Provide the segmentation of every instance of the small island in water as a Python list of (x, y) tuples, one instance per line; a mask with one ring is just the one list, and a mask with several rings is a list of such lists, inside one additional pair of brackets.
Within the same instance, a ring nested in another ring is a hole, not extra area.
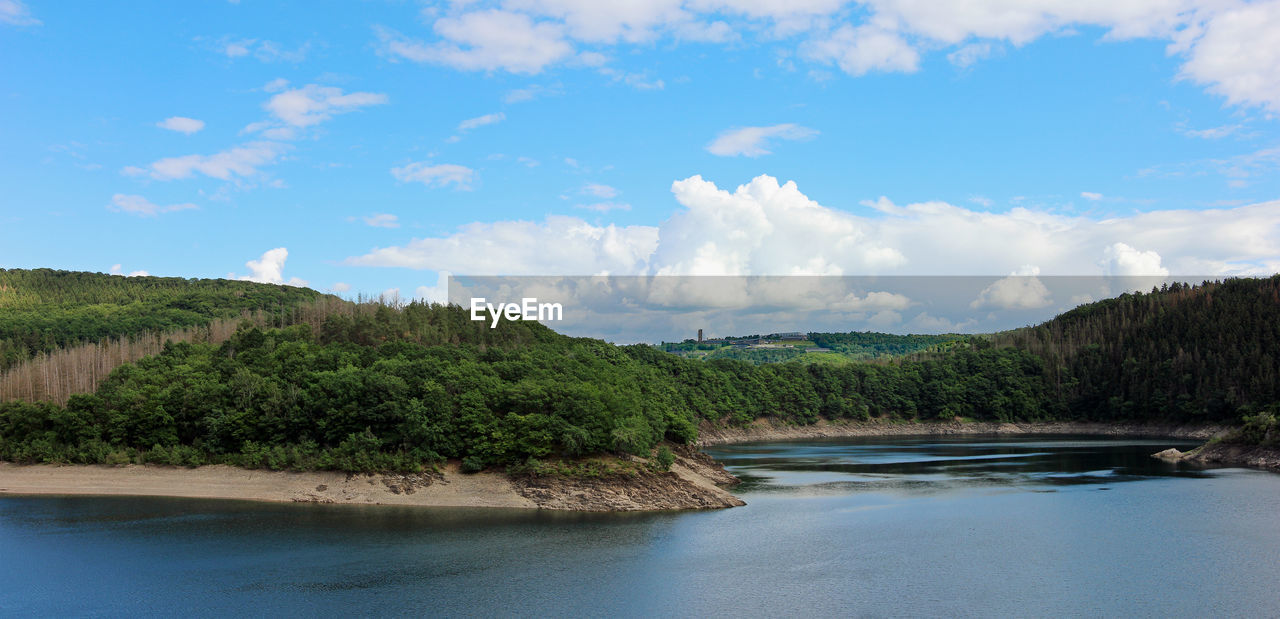
[(911, 336), (864, 333), (794, 333), (778, 346), (686, 343), (624, 346), (563, 335), (534, 322), (503, 322), (496, 328), (470, 321), (464, 308), (437, 304), (349, 301), (304, 288), (237, 281), (134, 277), (37, 269), (0, 272), (0, 494), (129, 494), (289, 501), (509, 507), (596, 511), (717, 508), (743, 504), (730, 491), (736, 480), (697, 446), (759, 439), (918, 434), (1093, 434), (1197, 438), (1207, 444), (1189, 452), (1162, 452), (1161, 457), (1197, 465), (1278, 467), (1280, 387), (1280, 276), (1171, 286), (1082, 305), (1040, 325), (987, 335)]

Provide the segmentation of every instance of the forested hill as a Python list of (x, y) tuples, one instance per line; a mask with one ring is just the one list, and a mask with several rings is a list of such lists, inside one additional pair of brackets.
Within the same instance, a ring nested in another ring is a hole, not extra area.
[[(456, 457), (469, 469), (500, 466), (539, 470), (548, 462), (610, 451), (649, 455), (661, 441), (691, 442), (699, 425), (743, 425), (763, 416), (801, 425), (824, 419), (864, 419), (1041, 421), (1078, 419), (1163, 422), (1268, 420), (1277, 409), (1277, 344), (1280, 340), (1280, 276), (1128, 295), (1073, 310), (1039, 327), (953, 341), (930, 354), (873, 363), (821, 364), (781, 363), (758, 365), (731, 359), (702, 361), (682, 358), (646, 345), (619, 347), (596, 340), (566, 337), (533, 322), (503, 322), (496, 330), (469, 319), (465, 308), (415, 303), (406, 306), (342, 303), (324, 305), (283, 327), (248, 322), (219, 341), (197, 339), (164, 345), (160, 353), (116, 368), (93, 392), (69, 396), (65, 403), (0, 401), (0, 459), (24, 462), (157, 462), (173, 464), (229, 463), (252, 467), (414, 471)], [(1257, 436), (1271, 437), (1271, 424)]]
[(1280, 404), (1280, 275), (1262, 279), (1232, 279), (1193, 286), (1174, 284), (1148, 293), (1128, 294), (1075, 308), (1039, 326), (993, 335), (995, 345), (1022, 348), (1043, 360), (1051, 394), (1070, 408), (1068, 415), (1078, 418), (1132, 418), (1229, 419)]
[(306, 288), (220, 279), (192, 279), (144, 276), (134, 277), (45, 269), (0, 269), (0, 371), (37, 354), (77, 344), (149, 332), (162, 332), (208, 324), (212, 319), (237, 317), (244, 311), (278, 311), (316, 300), (322, 294)]

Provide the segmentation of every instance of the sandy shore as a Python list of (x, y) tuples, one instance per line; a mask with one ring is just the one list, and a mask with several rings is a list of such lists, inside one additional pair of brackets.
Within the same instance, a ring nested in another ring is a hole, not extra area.
[(484, 507), (536, 507), (535, 503), (519, 494), (505, 475), (490, 473), (467, 475), (447, 470), (442, 477), (387, 475), (352, 475), (334, 472), (288, 472), (244, 469), (222, 465), (187, 468), (145, 465), (112, 466), (98, 465), (19, 465), (0, 462), (0, 494), (125, 495), (236, 499), (264, 501)]
[(1227, 430), (1228, 426), (1208, 425), (1134, 424), (1114, 424), (1070, 422), (1006, 423), (980, 422), (900, 422), (878, 421), (856, 422), (831, 422), (823, 420), (811, 425), (800, 426), (779, 424), (762, 418), (749, 426), (738, 428), (700, 428), (698, 445), (704, 446), (758, 441), (845, 437), (981, 435), (1030, 435), (1071, 434), (1101, 436), (1135, 436), (1205, 440)]
[(718, 485), (737, 481), (704, 455), (691, 451), (680, 456), (670, 472), (609, 479), (522, 477), (512, 478), (503, 473), (487, 472), (463, 475), (453, 463), (438, 475), (352, 475), (334, 472), (288, 472), (244, 469), (222, 465), (187, 468), (145, 465), (110, 466), (102, 465), (18, 465), (0, 462), (0, 495), (120, 495), (231, 499), (263, 501), (403, 505), (435, 507), (485, 507), (547, 509), (582, 511), (627, 511), (681, 509), (713, 509), (744, 504)]

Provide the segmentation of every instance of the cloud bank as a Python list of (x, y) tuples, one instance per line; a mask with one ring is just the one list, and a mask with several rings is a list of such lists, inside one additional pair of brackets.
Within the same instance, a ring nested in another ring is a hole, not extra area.
[(672, 193), (680, 208), (657, 226), (594, 224), (577, 217), (554, 215), (542, 221), (476, 222), (445, 236), (421, 238), (348, 258), (347, 264), (439, 270), (471, 275), (979, 275), (1034, 269), (1045, 275), (1224, 275), (1280, 272), (1280, 200), (1226, 209), (1155, 211), (1099, 220), (1016, 207), (1003, 213), (977, 211), (943, 202), (925, 202), (900, 206), (885, 198), (843, 208), (825, 207), (802, 193), (796, 184), (762, 175), (730, 192), (699, 176), (673, 182)]

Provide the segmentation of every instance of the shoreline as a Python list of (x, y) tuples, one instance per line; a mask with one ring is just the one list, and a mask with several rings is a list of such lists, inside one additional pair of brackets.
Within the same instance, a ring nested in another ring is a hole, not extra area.
[(276, 471), (219, 465), (186, 468), (157, 465), (114, 465), (18, 464), (0, 461), (0, 497), (40, 495), (83, 496), (145, 496), (339, 504), (393, 505), (431, 507), (547, 509), (573, 511), (645, 511), (724, 508), (746, 504), (722, 487), (738, 481), (707, 456), (691, 448), (681, 450), (669, 472), (598, 478), (511, 476), (499, 472), (461, 473), (457, 462), (448, 463), (439, 474), (352, 474), (330, 471)]
[(1142, 424), (1134, 423), (1112, 424), (1093, 422), (910, 422), (886, 421), (836, 422), (821, 420), (814, 424), (802, 426), (779, 424), (767, 419), (758, 419), (749, 426), (737, 428), (723, 428), (705, 427), (699, 428), (698, 447), (761, 441), (827, 438), (880, 437), (901, 436), (1026, 435), (1074, 434), (1096, 436), (1175, 438), (1206, 441), (1230, 429), (1230, 426), (1214, 424)]
[[(709, 446), (751, 442), (855, 437), (1065, 435), (1178, 438), (1206, 441), (1231, 429), (1222, 425), (1116, 424), (1070, 422), (1016, 423), (968, 422), (831, 422), (824, 420), (808, 426), (783, 425), (764, 419), (742, 428), (701, 428), (696, 445), (676, 447), (676, 461), (668, 472), (593, 478), (509, 475), (501, 472), (461, 473), (457, 462), (450, 462), (437, 474), (352, 474), (330, 471), (297, 472), (245, 469), (220, 464), (189, 468), (154, 465), (110, 465), (16, 464), (0, 461), (0, 497), (28, 495), (99, 496), (151, 496), (283, 502), (485, 508), (545, 509), (571, 511), (652, 511), (727, 508), (746, 504), (726, 489), (738, 480), (700, 448)], [(1182, 461), (1200, 465), (1250, 466), (1280, 470), (1276, 452), (1227, 451), (1214, 442), (1186, 453)], [(643, 464), (645, 459), (628, 457)]]

